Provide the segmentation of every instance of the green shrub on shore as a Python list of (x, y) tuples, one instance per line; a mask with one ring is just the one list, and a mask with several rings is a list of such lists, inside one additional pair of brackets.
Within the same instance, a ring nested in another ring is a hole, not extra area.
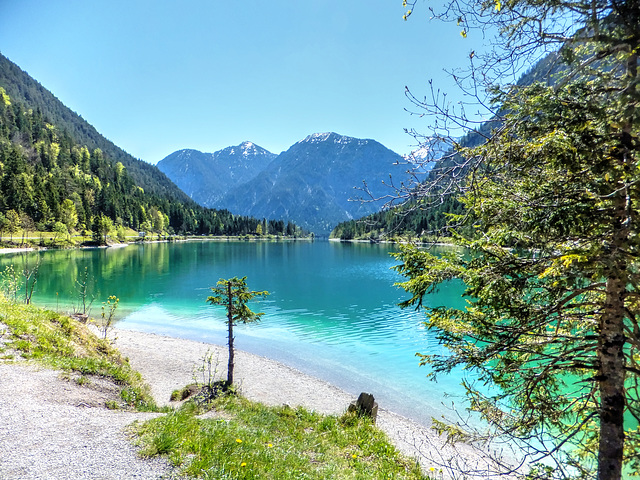
[(147, 386), (139, 373), (131, 368), (128, 362), (111, 344), (108, 340), (100, 339), (85, 325), (65, 315), (33, 306), (10, 302), (0, 295), (0, 322), (8, 327), (8, 332), (3, 335), (4, 345), (0, 344), (0, 356), (6, 360), (18, 356), (28, 360), (33, 360), (52, 368), (70, 372), (76, 372), (83, 376), (94, 375), (112, 379), (120, 389), (121, 404), (143, 410), (155, 410), (156, 406)]
[(236, 395), (223, 395), (207, 405), (211, 412), (200, 418), (201, 407), (191, 402), (174, 412), (134, 427), (145, 456), (164, 455), (186, 475), (193, 478), (214, 479), (330, 479), (426, 479), (417, 463), (402, 456), (379, 429), (369, 419), (349, 414), (341, 417), (320, 415), (301, 408), (282, 407), (268, 407)]

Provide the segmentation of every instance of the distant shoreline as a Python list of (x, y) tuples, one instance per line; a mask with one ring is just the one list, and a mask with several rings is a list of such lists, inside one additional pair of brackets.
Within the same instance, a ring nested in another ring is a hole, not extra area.
[(58, 250), (90, 249), (101, 248), (123, 248), (127, 246), (162, 243), (174, 243), (211, 241), (222, 242), (267, 242), (271, 243), (282, 242), (295, 242), (299, 241), (312, 242), (318, 240), (316, 237), (274, 237), (232, 236), (204, 236), (202, 237), (192, 236), (180, 238), (173, 237), (156, 240), (133, 241), (122, 243), (114, 243), (106, 245), (78, 245), (66, 247), (41, 247), (37, 246), (27, 247), (0, 247), (0, 255), (7, 254), (37, 251)]
[(10, 248), (0, 248), (0, 255), (5, 254), (17, 253), (24, 252), (35, 251), (36, 249), (32, 247), (24, 247), (26, 248), (18, 247), (14, 248), (8, 247)]
[(397, 244), (401, 245), (412, 244), (416, 244), (420, 246), (440, 246), (455, 247), (459, 247), (459, 245), (453, 243), (445, 242), (417, 242), (405, 241), (385, 240), (381, 240), (373, 241), (365, 239), (350, 239), (348, 240), (336, 238), (329, 238), (328, 240), (331, 242), (346, 243), (352, 243), (375, 244), (387, 244), (392, 245)]

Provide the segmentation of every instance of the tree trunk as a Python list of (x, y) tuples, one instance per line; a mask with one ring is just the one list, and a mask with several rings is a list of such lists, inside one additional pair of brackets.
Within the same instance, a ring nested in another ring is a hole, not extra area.
[(228, 300), (229, 302), (227, 312), (228, 310), (228, 346), (229, 350), (228, 359), (228, 366), (227, 383), (230, 387), (233, 383), (234, 357), (234, 348), (233, 325), (233, 303), (231, 286), (231, 282), (228, 282), (227, 286), (228, 288)]
[[(603, 315), (601, 319), (598, 353), (600, 368), (599, 374), (600, 406), (600, 439), (598, 457), (598, 480), (617, 480), (622, 478), (622, 471), (625, 435), (624, 428), (625, 396), (625, 358), (624, 354), (625, 338), (624, 332), (626, 287), (628, 283), (627, 262), (623, 255), (627, 250), (634, 220), (631, 207), (631, 195), (628, 182), (633, 169), (637, 168), (634, 151), (637, 155), (637, 148), (633, 143), (635, 98), (638, 61), (638, 55), (633, 49), (626, 62), (626, 81), (629, 86), (622, 94), (622, 104), (628, 107), (621, 112), (627, 119), (622, 129), (618, 151), (620, 152), (619, 164), (623, 167), (624, 176), (619, 179), (614, 201), (613, 238), (611, 247), (612, 251), (610, 269), (606, 286), (606, 297)], [(633, 31), (629, 34), (636, 35), (637, 21), (628, 19)], [(637, 18), (636, 10), (631, 16)]]
[[(623, 178), (618, 184), (622, 184), (614, 198), (613, 207), (612, 238), (609, 257), (609, 268), (607, 274), (605, 303), (601, 319), (597, 354), (599, 362), (598, 378), (600, 398), (600, 433), (598, 457), (598, 480), (618, 480), (622, 478), (622, 470), (625, 435), (624, 428), (625, 396), (625, 356), (624, 351), (625, 341), (624, 324), (626, 313), (625, 305), (626, 287), (628, 283), (627, 264), (625, 253), (628, 249), (631, 222), (630, 199), (627, 186)], [(621, 157), (621, 163), (625, 168), (628, 164), (626, 154)]]
[(624, 440), (624, 422), (625, 400), (624, 390), (625, 374), (624, 354), (623, 350), (625, 341), (623, 332), (624, 318), (624, 295), (625, 285), (620, 277), (608, 279), (607, 286), (605, 312), (601, 321), (601, 329), (598, 348), (598, 354), (600, 362), (599, 382), (600, 398), (600, 436), (598, 458), (598, 480), (619, 480), (622, 476), (622, 471)]

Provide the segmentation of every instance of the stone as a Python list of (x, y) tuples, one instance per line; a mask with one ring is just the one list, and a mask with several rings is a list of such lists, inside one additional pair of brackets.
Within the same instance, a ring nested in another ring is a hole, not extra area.
[(358, 415), (370, 417), (373, 421), (375, 423), (377, 416), (378, 408), (378, 404), (375, 400), (373, 395), (369, 393), (363, 392), (358, 397), (357, 401), (351, 403), (348, 408), (348, 412), (356, 412)]
[(88, 320), (88, 314), (77, 313), (73, 313), (75, 314), (70, 315), (71, 318), (81, 323), (86, 324)]

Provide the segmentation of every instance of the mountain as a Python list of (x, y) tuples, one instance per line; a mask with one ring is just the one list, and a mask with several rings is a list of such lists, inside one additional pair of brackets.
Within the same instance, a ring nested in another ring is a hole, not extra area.
[(359, 202), (354, 199), (364, 195), (355, 187), (362, 187), (364, 180), (375, 197), (381, 197), (392, 192), (381, 182), (392, 174), (396, 183), (406, 178), (405, 159), (374, 140), (363, 140), (331, 133), (321, 133), (308, 136), (277, 156), (249, 142), (210, 154), (189, 150), (182, 150), (172, 153), (157, 165), (192, 198), (202, 204), (260, 218), (282, 218), (320, 235), (327, 235), (337, 223), (378, 211), (384, 202), (378, 201)]
[(244, 142), (238, 146), (228, 147), (214, 153), (205, 153), (191, 149), (185, 149), (174, 152), (160, 161), (156, 166), (165, 174), (184, 192), (196, 202), (207, 207), (219, 207), (221, 198), (231, 189), (256, 177), (277, 156), (265, 149), (250, 142)]
[(381, 183), (392, 174), (395, 182), (406, 178), (403, 158), (374, 140), (364, 140), (339, 135), (335, 133), (312, 134), (300, 141), (278, 156), (255, 178), (234, 188), (225, 195), (219, 205), (242, 214), (255, 216), (259, 218), (275, 216), (293, 221), (304, 228), (321, 235), (327, 235), (336, 224), (342, 221), (363, 216), (379, 210), (382, 202), (362, 202), (353, 200), (363, 194), (356, 189), (366, 181), (374, 196), (378, 197), (391, 193), (389, 188)]
[[(451, 224), (451, 214), (463, 214), (465, 210), (456, 195), (443, 195), (439, 204), (426, 207), (419, 206), (415, 199), (406, 203), (381, 212), (377, 212), (360, 219), (342, 222), (331, 232), (331, 237), (347, 240), (368, 238), (372, 240), (379, 240), (384, 237), (403, 235), (417, 237), (425, 236), (425, 241), (436, 235), (449, 235), (451, 231), (446, 227)], [(451, 153), (451, 146), (425, 137), (424, 145), (407, 157), (407, 160), (419, 166), (428, 161), (424, 170), (430, 172), (426, 181), (432, 181), (444, 172), (461, 177), (466, 175), (466, 170), (454, 167), (459, 159)], [(517, 84), (521, 86), (539, 82), (553, 84), (557, 75), (561, 74), (566, 68), (560, 60), (559, 52), (551, 52), (536, 63), (518, 79)], [(482, 144), (501, 123), (496, 118), (490, 118), (458, 139), (458, 143), (464, 147), (473, 147)], [(465, 230), (465, 235), (474, 235), (471, 230)], [(457, 231), (464, 231), (458, 226)], [(446, 181), (441, 182), (446, 185)], [(472, 227), (462, 227), (468, 229)]]
[(9, 232), (10, 236), (17, 230), (71, 232), (78, 230), (106, 236), (115, 230), (120, 238), (126, 226), (135, 230), (162, 234), (171, 233), (229, 235), (260, 234), (266, 230), (275, 235), (304, 235), (303, 231), (291, 222), (235, 215), (228, 211), (204, 208), (192, 200), (154, 166), (135, 159), (101, 135), (88, 123), (61, 103), (56, 97), (9, 60), (0, 55), (0, 235)]
[(185, 194), (163, 173), (155, 166), (135, 158), (100, 134), (96, 129), (79, 115), (67, 107), (56, 97), (39, 83), (6, 57), (0, 54), (0, 85), (14, 102), (19, 102), (27, 108), (38, 112), (61, 131), (65, 132), (76, 142), (87, 147), (91, 152), (98, 147), (113, 163), (120, 162), (124, 165), (136, 184), (142, 188), (147, 193), (159, 195), (174, 201), (190, 202), (189, 197)]

